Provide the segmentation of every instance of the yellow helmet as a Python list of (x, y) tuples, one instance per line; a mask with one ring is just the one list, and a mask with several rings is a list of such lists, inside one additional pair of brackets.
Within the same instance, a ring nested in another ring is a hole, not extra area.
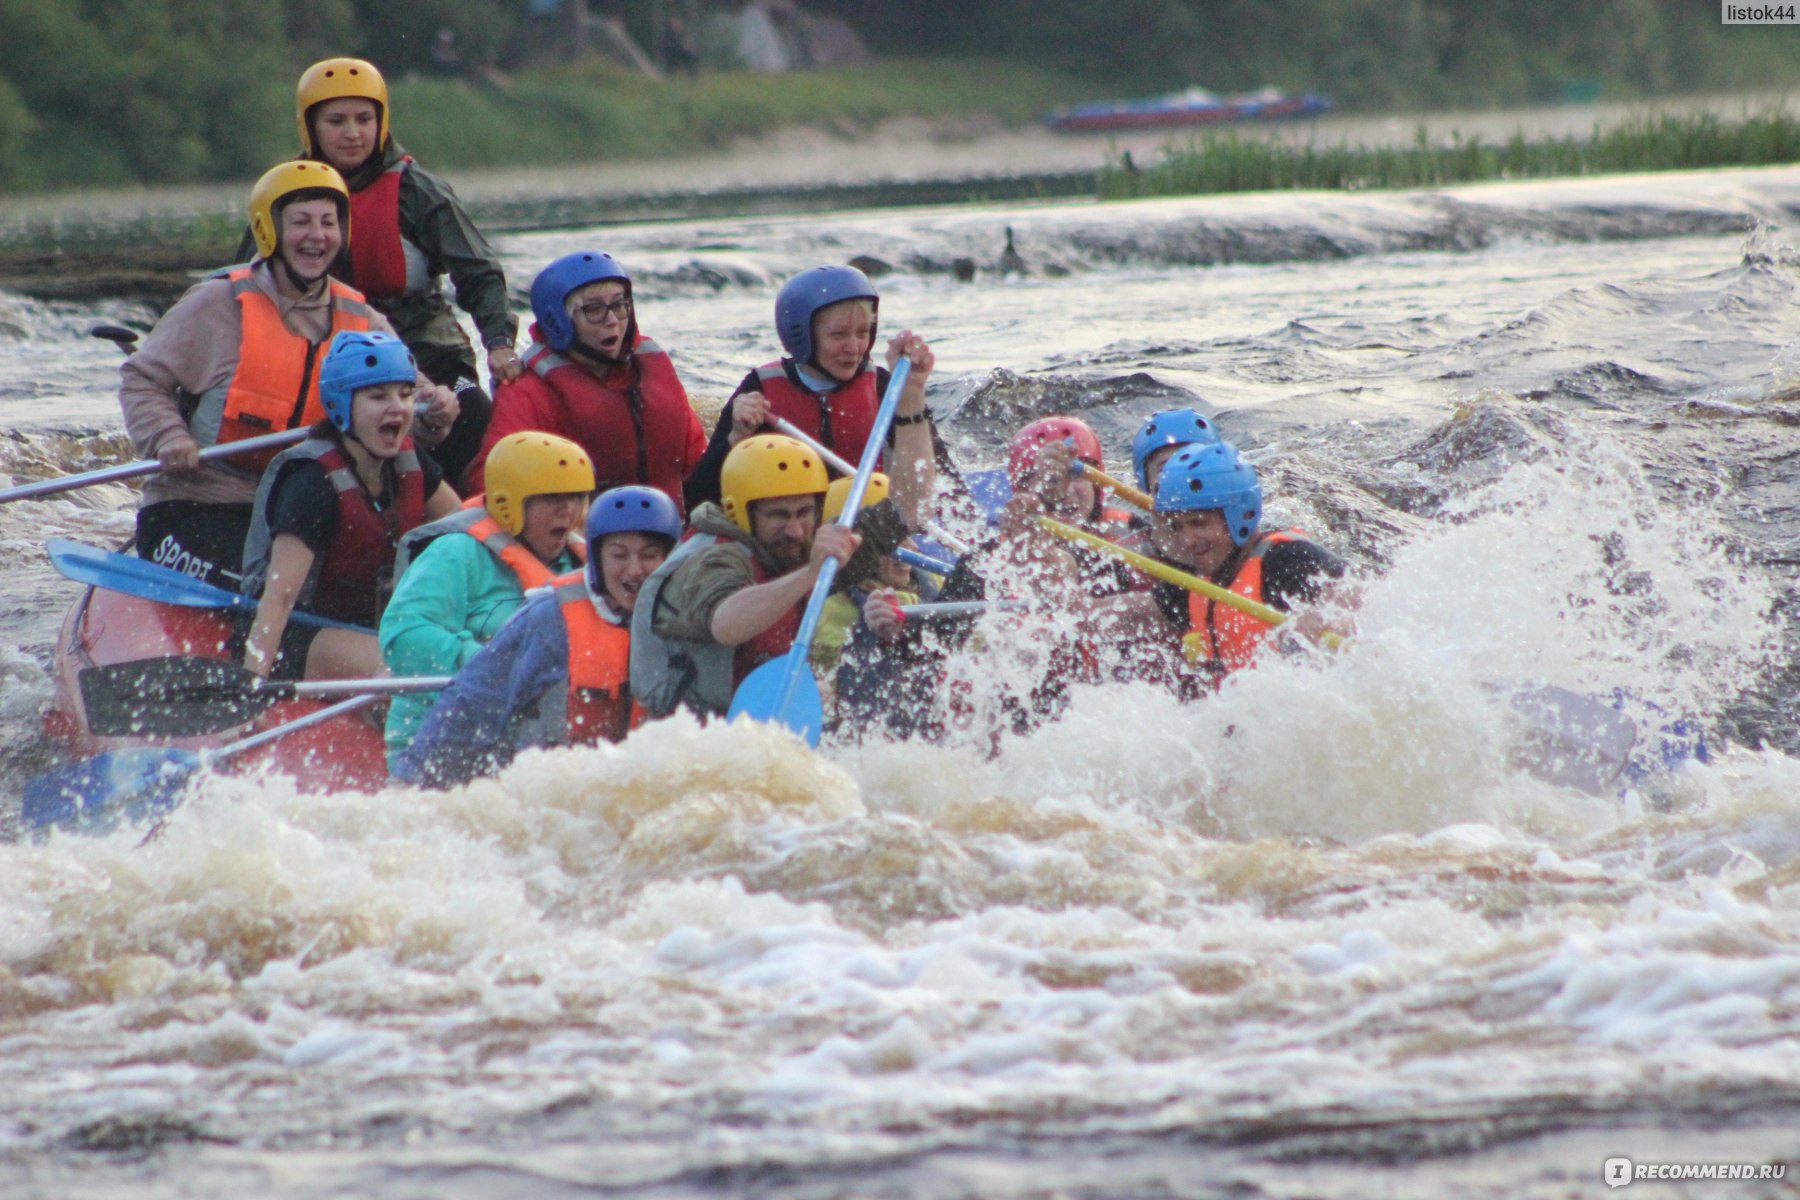
[[(846, 476), (832, 481), (826, 493), (821, 521), (828, 523), (835, 520), (842, 511), (854, 477)], [(862, 502), (864, 508), (869, 508), (887, 499), (890, 493), (888, 477), (883, 472), (873, 472), (870, 477)]]
[(748, 506), (755, 500), (826, 492), (829, 480), (825, 465), (816, 453), (797, 440), (782, 435), (757, 435), (741, 442), (727, 454), (721, 470), (721, 506), (726, 515), (745, 532), (752, 532)]
[(309, 156), (315, 153), (308, 117), (309, 109), (325, 101), (340, 98), (361, 98), (373, 101), (377, 105), (378, 132), (376, 146), (377, 152), (386, 145), (389, 131), (389, 93), (382, 75), (372, 63), (357, 58), (340, 57), (320, 61), (307, 69), (300, 78), (297, 88), (297, 119), (300, 141), (304, 153)]
[(279, 164), (269, 170), (253, 185), (248, 204), (250, 226), (259, 256), (272, 258), (279, 243), (279, 220), (277, 208), (287, 198), (304, 191), (325, 190), (336, 193), (343, 241), (349, 244), (349, 193), (341, 175), (329, 164), (313, 161), (292, 161)]
[(526, 503), (531, 496), (594, 492), (597, 483), (590, 458), (577, 444), (565, 438), (542, 432), (518, 432), (498, 440), (485, 461), (485, 508), (507, 533), (517, 537), (524, 528)]

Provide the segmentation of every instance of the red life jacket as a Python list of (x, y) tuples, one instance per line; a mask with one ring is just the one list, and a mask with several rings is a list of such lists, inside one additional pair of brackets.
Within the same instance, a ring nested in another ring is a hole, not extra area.
[[(741, 683), (748, 674), (764, 663), (785, 655), (792, 649), (808, 597), (799, 601), (770, 626), (747, 641), (736, 646), (733, 660), (734, 686)], [(769, 572), (762, 562), (752, 557), (753, 584), (759, 585), (780, 577)]]
[[(251, 267), (241, 267), (226, 274), (239, 306), (241, 332), (237, 367), (222, 397), (204, 396), (191, 424), (197, 440), (203, 445), (224, 443), (316, 423), (325, 417), (318, 389), (317, 368), (331, 336), (341, 331), (368, 331), (372, 312), (359, 292), (335, 280), (328, 281), (331, 295), (330, 331), (318, 344), (286, 328), (276, 303), (253, 281)], [(260, 472), (278, 451), (235, 457), (231, 465), (246, 472)]]
[(555, 595), (567, 629), (569, 648), (567, 719), (568, 743), (592, 745), (603, 739), (616, 743), (644, 720), (644, 712), (632, 698), (629, 687), (630, 625), (615, 625), (602, 618), (588, 592), (584, 572), (573, 572), (555, 580)]
[(555, 429), (546, 429), (578, 443), (594, 463), (598, 492), (623, 484), (641, 483), (665, 492), (685, 516), (683, 483), (695, 464), (690, 434), (698, 422), (669, 357), (657, 344), (640, 334), (630, 361), (600, 376), (544, 345), (529, 355), (526, 366), (553, 391), (560, 402), (562, 418)]
[(381, 300), (396, 298), (406, 293), (407, 268), (399, 210), (399, 195), (402, 177), (414, 159), (404, 156), (366, 187), (350, 195), (350, 280), (366, 297)]
[(862, 370), (854, 379), (821, 396), (802, 386), (789, 372), (789, 360), (778, 360), (756, 368), (762, 392), (769, 402), (769, 419), (784, 418), (851, 463), (860, 463), (879, 403), (875, 370)]
[(337, 494), (337, 531), (314, 569), (315, 589), (307, 606), (309, 611), (336, 619), (372, 625), (379, 608), (379, 595), (386, 575), (392, 568), (400, 537), (423, 522), (425, 511), (424, 475), (410, 437), (394, 461), (393, 499), (384, 510), (377, 511), (344, 449), (335, 446), (318, 458)]
[[(1189, 593), (1190, 631), (1183, 640), (1189, 659), (1197, 664), (1211, 666), (1221, 678), (1227, 673), (1251, 665), (1260, 646), (1275, 628), (1268, 623), (1197, 593)], [(1260, 533), (1240, 553), (1239, 567), (1227, 587), (1231, 591), (1263, 604), (1263, 557), (1271, 546), (1304, 538), (1300, 530)]]

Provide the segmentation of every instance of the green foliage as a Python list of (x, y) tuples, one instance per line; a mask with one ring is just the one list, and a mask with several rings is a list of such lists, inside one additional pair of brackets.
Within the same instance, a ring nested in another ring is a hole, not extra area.
[[(250, 178), (294, 149), (293, 86), (303, 68), (322, 57), (351, 53), (375, 60), (394, 87), (397, 132), (424, 160), (441, 167), (563, 162), (694, 151), (798, 121), (850, 133), (883, 115), (987, 114), (1013, 124), (1033, 119), (1049, 106), (1113, 95), (1146, 95), (1195, 83), (1228, 92), (1267, 85), (1329, 93), (1346, 109), (1395, 110), (1784, 85), (1800, 75), (1800, 27), (1724, 27), (1709, 0), (1089, 0), (802, 0), (807, 9), (839, 16), (860, 32), (880, 61), (874, 66), (770, 76), (710, 72), (694, 83), (652, 81), (592, 62), (520, 70), (509, 83), (408, 79), (428, 68), (430, 43), (438, 28), (452, 28), (466, 60), (492, 63), (525, 17), (521, 0), (0, 0), (0, 187), (9, 190)], [(726, 0), (588, 1), (596, 13), (620, 13), (641, 42), (654, 46), (654, 12), (702, 13), (730, 8)]]
[(1800, 161), (1800, 122), (1779, 112), (1730, 123), (1711, 115), (1646, 117), (1606, 130), (1596, 129), (1587, 139), (1567, 138), (1529, 144), (1517, 134), (1503, 146), (1454, 136), (1447, 144), (1429, 144), (1422, 126), (1412, 147), (1295, 146), (1228, 135), (1209, 135), (1167, 151), (1163, 163), (1141, 170), (1122, 159), (1110, 161), (1100, 174), (1100, 195), (1112, 199), (1260, 190), (1404, 188), (1435, 187), (1474, 181), (1778, 164)]
[(420, 79), (397, 82), (392, 88), (397, 135), (423, 161), (439, 167), (495, 166), (603, 160), (618, 157), (647, 157), (726, 145), (735, 139), (803, 123), (850, 135), (882, 118), (903, 115), (941, 116), (980, 112), (1016, 125), (1031, 122), (1049, 107), (1076, 98), (1067, 79), (999, 61), (888, 61), (865, 67), (818, 70), (778, 77), (748, 72), (711, 72), (692, 83), (656, 81), (591, 62), (547, 68), (518, 78), (505, 89), (465, 82)]

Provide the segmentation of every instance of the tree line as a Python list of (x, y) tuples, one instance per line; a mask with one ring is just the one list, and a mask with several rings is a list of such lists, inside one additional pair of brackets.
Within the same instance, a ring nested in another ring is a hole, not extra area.
[[(1139, 95), (1197, 83), (1226, 92), (1270, 84), (1331, 94), (1345, 107), (1374, 109), (1555, 100), (1583, 89), (1642, 95), (1767, 85), (1800, 72), (1800, 31), (1793, 27), (1721, 27), (1715, 0), (949, 0), (802, 0), (806, 8), (847, 20), (879, 57), (986, 57), (1042, 66), (1106, 94)], [(394, 77), (429, 68), (431, 39), (443, 27), (455, 30), (459, 52), (476, 62), (494, 62), (533, 9), (583, 2), (596, 16), (618, 16), (643, 45), (655, 46), (656, 22), (673, 13), (703, 20), (709, 12), (742, 6), (740, 0), (325, 0), (6, 0), (0, 7), (0, 191), (250, 178), (297, 146), (292, 126), (259, 115), (288, 112), (297, 73), (317, 58), (346, 53), (372, 58)]]

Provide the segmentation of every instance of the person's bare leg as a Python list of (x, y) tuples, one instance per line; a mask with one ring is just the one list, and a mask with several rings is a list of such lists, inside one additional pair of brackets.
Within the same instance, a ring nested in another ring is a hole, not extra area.
[(380, 677), (387, 674), (377, 637), (369, 634), (329, 628), (321, 631), (312, 641), (308, 650), (305, 673), (306, 679), (355, 679)]

